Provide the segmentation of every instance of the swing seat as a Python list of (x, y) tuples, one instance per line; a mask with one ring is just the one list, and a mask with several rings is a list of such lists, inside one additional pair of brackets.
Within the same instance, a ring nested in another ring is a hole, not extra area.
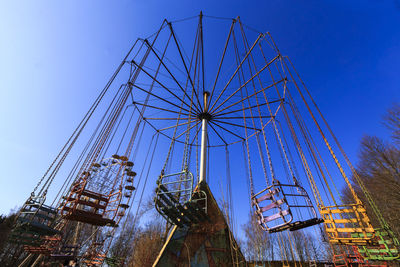
[(324, 220), (320, 218), (313, 218), (303, 221), (298, 221), (290, 224), (289, 230), (292, 231), (294, 231), (308, 227), (316, 225), (324, 222)]
[(49, 206), (43, 204), (45, 199), (42, 197), (30, 197), (25, 203), (19, 214), (15, 228), (19, 228), (25, 231), (35, 233), (42, 236), (50, 236), (61, 233), (54, 229), (53, 225), (56, 219), (57, 214), (57, 210)]
[(339, 264), (346, 264), (343, 266), (350, 266), (348, 267), (355, 266), (370, 266), (369, 264), (364, 261), (364, 259), (358, 251), (357, 246), (351, 245), (353, 246), (343, 246), (344, 250), (343, 253), (338, 256), (341, 260), (342, 261), (338, 263), (338, 266), (342, 266)]
[(99, 253), (92, 255), (92, 256), (82, 260), (82, 264), (83, 263), (87, 266), (97, 266), (102, 264), (106, 258), (106, 255), (101, 253)]
[[(161, 186), (160, 185), (160, 189), (166, 194), (159, 194), (160, 199), (156, 199), (156, 205), (158, 209), (164, 215), (174, 224), (178, 225), (180, 227), (189, 226), (193, 223), (198, 223), (207, 220), (208, 218), (204, 209), (204, 206), (200, 204), (200, 200), (198, 199), (186, 202), (182, 205), (174, 198), (172, 194), (167, 192), (165, 187)], [(200, 199), (203, 201), (205, 199)]]
[(41, 241), (40, 245), (34, 244), (29, 244), (31, 245), (25, 244), (23, 247), (26, 252), (34, 254), (50, 255), (56, 248), (61, 240), (61, 236), (46, 236), (44, 237), (40, 237)]
[(134, 165), (134, 163), (130, 161), (126, 161), (124, 164), (129, 167), (133, 167)]
[[(287, 225), (291, 222), (293, 218), (290, 211), (284, 198), (280, 197), (279, 192), (281, 192), (281, 188), (273, 185), (252, 196), (252, 205), (256, 208), (255, 213), (258, 218), (258, 222), (263, 229), (270, 232), (278, 232), (287, 229)], [(269, 223), (278, 220), (284, 223), (278, 223), (271, 227)]]
[[(168, 175), (160, 176), (157, 182), (158, 186), (156, 190), (155, 205), (158, 212), (171, 223), (180, 227), (189, 226), (194, 223), (198, 223), (207, 219), (208, 219), (206, 212), (206, 204), (207, 198), (204, 192), (200, 191), (193, 193), (192, 189), (193, 181), (193, 177), (191, 173), (186, 170), (182, 172)], [(165, 182), (164, 178), (174, 178), (179, 177), (171, 181)], [(185, 202), (184, 199), (188, 199)]]
[(367, 266), (362, 258), (358, 256), (354, 255), (340, 254), (338, 254), (333, 256), (333, 262), (335, 267), (341, 267), (360, 266)]
[[(65, 198), (60, 208), (60, 212), (63, 217), (68, 220), (81, 222), (97, 226), (106, 226), (117, 227), (117, 216), (123, 216), (119, 211), (125, 204), (119, 205), (123, 196), (130, 198), (135, 187), (131, 184), (127, 184), (119, 187), (114, 184), (108, 184), (105, 181), (112, 179), (123, 179), (132, 181), (136, 173), (131, 170), (134, 162), (130, 162), (126, 156), (120, 156), (116, 154), (109, 158), (104, 159), (97, 163), (93, 163), (88, 172), (83, 172), (81, 176), (72, 186), (69, 193)], [(101, 180), (103, 184), (101, 185), (100, 190), (98, 187)], [(115, 175), (118, 177), (109, 178)]]
[(346, 256), (343, 254), (335, 254), (337, 255), (333, 255), (333, 262), (335, 267), (347, 267), (347, 265)]
[(128, 185), (124, 187), (126, 188), (124, 189), (131, 191), (135, 190), (136, 188), (134, 186)]
[(9, 242), (34, 248), (39, 248), (43, 243), (45, 239), (44, 238), (49, 236), (53, 236), (60, 233), (60, 232), (54, 229), (54, 226), (57, 214), (57, 210), (49, 206), (43, 204), (46, 198), (42, 196), (39, 197), (31, 196), (24, 204), (16, 220), (16, 224), (12, 230), (9, 238)]
[(14, 228), (10, 234), (9, 238), (9, 242), (15, 244), (33, 246), (39, 246), (44, 242), (41, 238), (41, 236), (34, 232), (32, 232), (26, 231), (20, 228)]
[(68, 211), (72, 211), (64, 216), (64, 218), (68, 220), (81, 222), (86, 223), (97, 226), (113, 226), (116, 224), (114, 220), (106, 218), (105, 218), (100, 214), (94, 213), (96, 212), (81, 210), (77, 209), (73, 210), (68, 207), (64, 207), (64, 210), (68, 212)]
[[(325, 230), (328, 236), (329, 240), (332, 244), (353, 245), (363, 245), (372, 244), (375, 236), (375, 232), (366, 213), (365, 207), (361, 204), (352, 204), (328, 206), (324, 206), (320, 207), (320, 212), (324, 220)], [(361, 234), (359, 235), (352, 235), (350, 234)]]
[(305, 220), (293, 222), (294, 218), (291, 209), (307, 209), (311, 210), (312, 214), (316, 214), (308, 195), (304, 189), (298, 185), (294, 185), (282, 184), (278, 181), (274, 181), (273, 185), (272, 185), (252, 196), (251, 202), (253, 207), (255, 208), (255, 212), (258, 222), (262, 228), (264, 230), (272, 233), (287, 230), (294, 231), (315, 225), (323, 222), (322, 219), (315, 217)]
[(72, 260), (76, 258), (78, 253), (79, 246), (73, 245), (64, 245), (58, 251), (51, 254), (50, 255), (51, 258), (58, 261)]
[[(106, 258), (106, 254), (102, 251), (102, 248), (104, 244), (104, 240), (102, 241), (94, 241), (87, 250), (82, 257), (81, 263), (82, 263), (86, 266), (101, 266)], [(105, 237), (108, 238), (108, 232)]]
[(23, 247), (26, 252), (34, 254), (49, 255), (50, 255), (53, 250), (53, 248), (51, 248), (46, 245), (34, 246), (30, 246), (26, 245)]
[(129, 207), (129, 205), (127, 204), (120, 204), (119, 206), (124, 209), (130, 208)]
[(61, 209), (61, 213), (65, 219), (73, 221), (77, 221), (93, 225), (100, 226), (115, 226), (115, 221), (104, 216), (109, 200), (107, 196), (86, 189), (84, 190), (73, 190), (69, 197), (67, 197), (63, 207)]
[(43, 236), (49, 236), (53, 235), (61, 233), (60, 232), (51, 227), (50, 228), (47, 224), (41, 223), (27, 219), (23, 218), (18, 218), (18, 227), (26, 231), (33, 232)]
[[(391, 231), (390, 229), (384, 230), (386, 229), (376, 229), (374, 241), (378, 245), (358, 246), (358, 250), (361, 255), (367, 260), (376, 261), (390, 261), (399, 259), (400, 255), (399, 251), (400, 243)], [(361, 237), (364, 235), (356, 232), (351, 235), (354, 237)], [(367, 234), (367, 236), (371, 236), (371, 234)]]

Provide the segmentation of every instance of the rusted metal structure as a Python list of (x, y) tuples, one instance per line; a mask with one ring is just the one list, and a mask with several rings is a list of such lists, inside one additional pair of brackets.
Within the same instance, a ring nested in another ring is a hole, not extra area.
[(73, 183), (70, 191), (61, 206), (60, 210), (61, 214), (65, 219), (87, 223), (98, 226), (117, 226), (119, 219), (119, 213), (130, 206), (123, 202), (124, 195), (129, 195), (133, 189), (132, 183), (136, 173), (132, 171), (133, 162), (130, 162), (125, 156), (113, 155), (111, 158), (102, 160), (98, 163), (94, 163), (88, 171), (83, 172), (81, 177)]
[[(394, 260), (399, 257), (398, 242), (381, 219), (382, 233), (374, 229), (364, 206), (348, 179), (349, 174), (357, 176), (355, 171), (326, 121), (288, 57), (282, 55), (270, 34), (257, 31), (244, 24), (239, 17), (232, 19), (208, 17), (201, 14), (197, 17), (176, 21), (163, 21), (158, 31), (146, 38), (139, 38), (132, 47), (36, 187), (18, 215), (12, 236), (12, 241), (25, 246), (26, 251), (56, 260), (77, 259), (85, 266), (101, 266), (110, 256), (109, 251), (117, 231), (125, 231), (128, 213), (134, 214), (134, 224), (139, 222), (138, 215), (149, 178), (154, 171), (160, 171), (154, 196), (155, 208), (169, 224), (175, 225), (154, 266), (197, 266), (246, 266), (245, 259), (233, 237), (233, 212), (231, 184), (230, 150), (243, 165), (234, 182), (241, 181), (248, 185), (250, 207), (262, 231), (277, 235), (278, 243), (283, 244), (282, 233), (287, 234), (290, 248), (280, 254), (284, 265), (288, 265), (288, 253), (296, 260), (296, 252), (290, 232), (322, 225), (331, 245), (358, 246), (358, 256), (343, 264), (364, 264), (361, 259)], [(222, 213), (208, 185), (214, 181), (213, 169), (225, 164), (228, 211)], [(62, 185), (51, 204), (45, 204), (47, 192), (76, 142), (81, 149), (63, 174)], [(228, 31), (223, 39), (215, 37), (204, 30), (204, 18), (219, 22), (227, 22), (220, 28)], [(195, 27), (194, 35), (179, 35), (177, 29), (180, 22)], [(345, 203), (338, 188), (339, 180), (347, 186), (351, 194), (349, 201)], [(224, 149), (226, 159), (214, 158), (210, 152), (219, 148)], [(335, 256), (335, 262), (340, 266), (348, 255), (343, 253)], [(366, 192), (367, 198), (375, 213), (380, 214)], [(91, 133), (82, 134), (88, 125), (92, 129)], [(222, 49), (218, 57), (214, 52), (219, 45)], [(212, 50), (213, 57), (207, 57), (206, 49)], [(205, 40), (217, 42), (207, 47)], [(315, 259), (310, 259), (309, 266), (315, 266)], [(136, 199), (137, 187), (141, 192)]]

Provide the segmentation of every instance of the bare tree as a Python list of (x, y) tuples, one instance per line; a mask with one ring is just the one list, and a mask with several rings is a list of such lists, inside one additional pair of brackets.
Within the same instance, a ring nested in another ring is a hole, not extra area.
[(395, 142), (400, 143), (400, 104), (396, 103), (389, 109), (387, 113), (384, 117), (384, 123), (386, 127), (392, 131), (392, 138), (393, 138)]
[(275, 258), (275, 240), (274, 236), (269, 234), (265, 231), (261, 229), (256, 220), (257, 220), (254, 215), (249, 215), (249, 222), (243, 226), (243, 231), (244, 229), (246, 239), (244, 243), (244, 249), (247, 260), (258, 261), (273, 261)]
[[(378, 137), (374, 136), (365, 136), (361, 142), (359, 156), (359, 162), (356, 169), (361, 180), (369, 192), (375, 204), (385, 219), (397, 236), (400, 236), (400, 217), (397, 215), (400, 214), (400, 119), (400, 105), (396, 104), (390, 109), (384, 117), (384, 124), (392, 133), (392, 140), (385, 141)], [(376, 217), (357, 180), (353, 176), (352, 182), (358, 194), (366, 205), (368, 214), (369, 214), (375, 227), (381, 227)], [(348, 190), (345, 190), (344, 195), (349, 195)]]
[(137, 266), (151, 266), (155, 260), (163, 244), (162, 242), (162, 238), (164, 230), (161, 223), (156, 221), (152, 221), (145, 226), (144, 229), (138, 230), (133, 241), (133, 253), (128, 266), (136, 267)]
[(109, 251), (109, 256), (106, 263), (110, 266), (126, 266), (130, 260), (133, 253), (134, 241), (138, 232), (138, 228), (131, 214), (129, 214), (126, 219), (126, 221), (123, 226), (121, 230), (117, 232), (115, 236), (111, 247)]
[(11, 232), (16, 216), (16, 212), (11, 210), (10, 215), (6, 216), (0, 216), (0, 266), (15, 266), (15, 262), (20, 262), (28, 255), (23, 249), (22, 245), (8, 242), (9, 236)]

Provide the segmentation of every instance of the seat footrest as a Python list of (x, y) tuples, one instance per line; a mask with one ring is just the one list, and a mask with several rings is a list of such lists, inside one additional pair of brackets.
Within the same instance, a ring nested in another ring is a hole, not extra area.
[(114, 220), (102, 217), (102, 215), (87, 211), (80, 210), (76, 209), (77, 210), (73, 210), (64, 216), (67, 220), (78, 221), (94, 225), (101, 226), (107, 226), (105, 225), (111, 226), (115, 226), (116, 224)]

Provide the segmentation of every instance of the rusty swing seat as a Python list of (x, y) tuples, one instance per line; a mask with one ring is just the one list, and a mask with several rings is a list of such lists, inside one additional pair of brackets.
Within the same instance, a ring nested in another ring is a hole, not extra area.
[(50, 258), (51, 258), (58, 261), (71, 260), (75, 259), (77, 257), (79, 246), (75, 245), (63, 245), (60, 249), (50, 254)]
[(24, 250), (27, 252), (34, 254), (50, 255), (57, 247), (60, 241), (61, 241), (61, 237), (59, 236), (44, 236), (46, 237), (42, 237), (43, 241), (39, 246), (25, 245), (24, 246)]
[(347, 267), (348, 265), (347, 258), (345, 254), (335, 254), (334, 256), (333, 254), (332, 260), (335, 267)]
[(109, 199), (105, 195), (101, 194), (88, 190), (84, 189), (85, 190), (73, 190), (68, 198), (66, 198), (66, 204), (62, 207), (61, 212), (65, 219), (69, 220), (82, 222), (98, 226), (115, 226), (115, 221), (111, 219), (103, 217), (103, 214), (107, 206)]
[(91, 258), (87, 259), (83, 259), (81, 262), (85, 264), (87, 266), (97, 266), (102, 264), (106, 258), (106, 255), (104, 254), (98, 253), (100, 254), (93, 255)]
[(348, 255), (344, 254), (335, 254), (337, 255), (333, 255), (333, 262), (335, 267), (341, 267), (360, 266), (364, 266), (364, 261), (363, 261), (359, 259), (355, 256)]
[[(296, 184), (292, 185), (286, 184), (281, 184), (279, 181), (275, 180), (272, 185), (263, 190), (258, 193), (253, 195), (251, 199), (252, 205), (255, 209), (255, 213), (257, 217), (257, 220), (263, 230), (273, 233), (287, 230), (293, 231), (322, 223), (323, 219), (316, 217), (316, 212), (308, 195), (304, 188)], [(315, 217), (305, 220), (300, 220), (293, 222), (294, 217), (291, 208), (305, 208), (310, 210)], [(295, 203), (289, 203), (289, 198), (293, 202)], [(298, 200), (305, 202), (299, 204)], [(289, 193), (284, 191), (291, 189)]]
[(43, 244), (39, 246), (24, 246), (24, 250), (29, 253), (34, 254), (50, 255), (53, 250), (54, 249), (50, 247), (45, 244)]
[[(131, 192), (136, 189), (133, 185), (133, 178), (137, 175), (131, 169), (134, 164), (128, 160), (126, 156), (113, 155), (111, 158), (102, 160), (100, 163), (93, 163), (91, 168), (89, 170), (82, 173), (82, 177), (71, 187), (71, 190), (68, 196), (64, 198), (64, 202), (60, 208), (62, 216), (68, 220), (77, 221), (97, 226), (107, 226), (116, 227), (117, 225), (115, 218), (117, 216), (118, 204), (122, 195), (128, 198), (132, 196)], [(116, 173), (121, 173), (121, 177), (126, 177), (127, 184), (122, 188), (118, 190), (112, 190), (106, 194), (99, 193), (88, 189), (88, 183), (90, 183), (91, 179), (95, 179), (105, 173), (109, 173), (112, 167), (116, 165)]]
[(101, 242), (96, 242), (92, 243), (87, 252), (82, 256), (81, 263), (85, 264), (85, 266), (101, 266), (106, 258), (106, 254), (99, 250), (104, 244), (104, 241), (99, 241)]
[[(208, 219), (206, 210), (207, 204), (207, 195), (201, 190), (193, 192), (193, 176), (189, 171), (185, 170), (181, 172), (167, 175), (161, 175), (157, 181), (158, 186), (156, 190), (155, 205), (157, 211), (166, 219), (171, 223), (180, 227), (189, 226), (193, 223), (198, 223)], [(179, 179), (168, 182), (163, 182), (164, 178), (175, 177), (179, 177)]]
[(342, 246), (341, 249), (341, 253), (335, 254), (334, 254), (332, 258), (334, 266), (336, 267), (340, 267), (363, 266), (368, 266), (364, 260), (364, 259), (358, 251), (356, 246)]
[(201, 200), (205, 201), (205, 193), (201, 191), (197, 194), (200, 196), (203, 195), (203, 198), (193, 199), (182, 204), (180, 204), (172, 194), (168, 192), (164, 186), (159, 186), (160, 190), (162, 190), (162, 193), (158, 192), (160, 196), (159, 199), (156, 199), (156, 204), (159, 211), (169, 219), (172, 223), (177, 225), (180, 227), (189, 226), (193, 223), (198, 223), (204, 221), (208, 219), (206, 212), (204, 210), (204, 206), (199, 203)]

